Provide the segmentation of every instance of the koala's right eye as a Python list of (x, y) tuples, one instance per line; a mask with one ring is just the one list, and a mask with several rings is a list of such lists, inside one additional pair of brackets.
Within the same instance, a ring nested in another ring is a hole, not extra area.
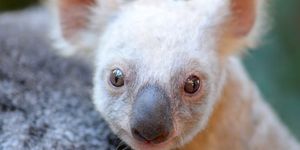
[(201, 87), (201, 80), (199, 79), (200, 78), (194, 75), (193, 75), (189, 77), (188, 77), (185, 82), (184, 86), (184, 90), (186, 93), (193, 94), (197, 92)]
[(114, 69), (113, 69), (110, 75), (110, 81), (112, 85), (116, 87), (120, 87), (124, 86), (124, 78), (125, 76), (122, 70), (118, 68)]

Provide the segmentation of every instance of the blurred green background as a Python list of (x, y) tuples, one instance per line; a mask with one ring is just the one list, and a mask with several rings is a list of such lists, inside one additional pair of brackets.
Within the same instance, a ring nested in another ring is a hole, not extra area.
[[(296, 135), (299, 140), (300, 138), (300, 0), (269, 0), (269, 10), (272, 22), (271, 24), (272, 28), (271, 32), (264, 38), (261, 46), (256, 49), (249, 52), (244, 59), (245, 64), (251, 76), (257, 83), (265, 98), (275, 109), (280, 117), (288, 126), (294, 135)], [(36, 3), (39, 0), (0, 0), (0, 12), (11, 10), (15, 10), (24, 8)]]

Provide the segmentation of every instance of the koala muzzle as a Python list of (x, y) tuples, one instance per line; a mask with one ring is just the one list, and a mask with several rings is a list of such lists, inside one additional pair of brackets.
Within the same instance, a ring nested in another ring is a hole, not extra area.
[(170, 99), (164, 90), (158, 86), (150, 85), (151, 86), (146, 86), (139, 90), (135, 102), (134, 101), (130, 122), (131, 130), (132, 134), (135, 139), (145, 143), (158, 144), (166, 141), (173, 130), (173, 124), (171, 108), (170, 103)]

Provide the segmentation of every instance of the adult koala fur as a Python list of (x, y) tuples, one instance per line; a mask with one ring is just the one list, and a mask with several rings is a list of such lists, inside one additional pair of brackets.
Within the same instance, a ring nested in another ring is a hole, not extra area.
[(110, 150), (123, 149), (126, 147), (111, 131), (103, 119), (95, 109), (91, 100), (92, 80), (92, 71), (90, 66), (74, 58), (64, 58), (55, 54), (45, 33), (49, 28), (48, 14), (45, 8), (37, 7), (15, 12), (4, 13), (0, 14), (0, 119), (0, 150)]
[(147, 150), (175, 149), (177, 148), (190, 150), (195, 149), (253, 149), (257, 150), (272, 149), (299, 149), (299, 145), (277, 118), (269, 107), (262, 99), (256, 87), (246, 74), (241, 64), (239, 54), (248, 47), (255, 45), (264, 28), (264, 0), (129, 0), (59, 0), (50, 2), (54, 17), (52, 37), (56, 40), (55, 46), (59, 48), (61, 54), (83, 56), (93, 60), (95, 65), (94, 86), (94, 103), (96, 107), (115, 133), (134, 149)]

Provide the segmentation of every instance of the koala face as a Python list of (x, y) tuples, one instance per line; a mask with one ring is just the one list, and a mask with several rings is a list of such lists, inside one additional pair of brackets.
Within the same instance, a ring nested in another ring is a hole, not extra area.
[(264, 1), (246, 0), (242, 1), (238, 0), (136, 0), (54, 0), (56, 19), (53, 36), (59, 41), (57, 45), (61, 47), (72, 47), (64, 54), (79, 53), (86, 49), (95, 50), (95, 69), (93, 99), (96, 107), (115, 133), (134, 149), (153, 150), (158, 149), (170, 149), (179, 147), (190, 141), (206, 127), (207, 123), (223, 87), (226, 74), (226, 62), (234, 53), (237, 49), (252, 44), (254, 38), (256, 38), (262, 17), (256, 17), (259, 8), (255, 5)]
[[(202, 18), (197, 15), (193, 15), (193, 11), (187, 11), (175, 12), (179, 9), (172, 9), (161, 6), (158, 7), (144, 6), (126, 8), (122, 14), (111, 23), (104, 34), (97, 49), (96, 62), (96, 70), (94, 84), (94, 102), (97, 108), (116, 133), (131, 146), (136, 149), (168, 149), (183, 145), (204, 128), (206, 124), (223, 83), (224, 73), (223, 68), (218, 51), (217, 29), (208, 18)], [(183, 21), (186, 16), (196, 17), (185, 21)]]

